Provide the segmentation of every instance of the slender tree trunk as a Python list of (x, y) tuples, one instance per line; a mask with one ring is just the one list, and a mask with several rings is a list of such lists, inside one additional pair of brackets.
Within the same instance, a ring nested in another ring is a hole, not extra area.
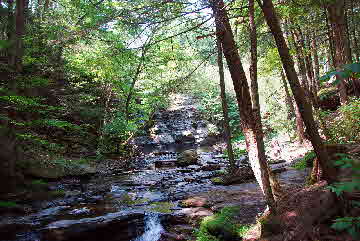
[(43, 4), (43, 0), (38, 0), (37, 3), (36, 10), (37, 16), (40, 20), (42, 18), (43, 6), (44, 8)]
[(23, 37), (25, 33), (25, 10), (27, 7), (26, 5), (27, 1), (23, 0), (17, 0), (16, 3), (16, 29), (14, 39), (14, 55), (12, 56), (11, 65), (17, 70), (15, 71), (21, 72), (22, 70), (22, 59), (24, 50), (23, 43)]
[(277, 17), (275, 11), (273, 4), (271, 0), (263, 0), (263, 4), (261, 7), (265, 17), (265, 19), (274, 37), (285, 72), (294, 96), (297, 105), (304, 122), (308, 134), (311, 142), (320, 164), (323, 170), (323, 178), (331, 183), (335, 180), (336, 176), (336, 172), (334, 168), (330, 165), (328, 156), (325, 148), (319, 134), (312, 112), (312, 108), (305, 97), (305, 94), (301, 86), (294, 67), (294, 63), (289, 52), (289, 50), (286, 43)]
[[(294, 32), (297, 30), (293, 30), (295, 31), (292, 31), (293, 41), (296, 50), (296, 54), (298, 67), (298, 74), (301, 78), (301, 88), (303, 89), (305, 96), (306, 99), (309, 99), (308, 96), (307, 82), (308, 82), (306, 74), (306, 69), (303, 54), (303, 52), (300, 45), (300, 40), (299, 35)], [(303, 143), (306, 138), (303, 120), (299, 110), (298, 106), (295, 106), (296, 126), (297, 133), (298, 137), (300, 143)]]
[(281, 67), (280, 71), (282, 82), (284, 86), (286, 97), (285, 101), (288, 108), (288, 112), (287, 119), (290, 120), (295, 116), (295, 112), (292, 99), (290, 93), (287, 83), (285, 75), (282, 68)]
[(327, 29), (327, 33), (329, 41), (329, 54), (328, 59), (329, 59), (328, 63), (329, 65), (329, 69), (335, 67), (334, 58), (335, 60), (335, 51), (333, 39), (333, 33), (331, 30), (331, 28), (328, 16), (326, 9), (326, 6), (324, 6), (324, 14), (326, 22)]
[(317, 44), (316, 39), (316, 34), (314, 33), (312, 41), (312, 49), (314, 65), (314, 89), (315, 105), (314, 105), (317, 109), (318, 103), (317, 93), (318, 91), (320, 86), (319, 81), (320, 75), (320, 71), (319, 60)]
[(44, 9), (44, 11), (47, 11), (48, 10), (50, 6), (50, 1), (52, 0), (45, 0)]
[(7, 0), (8, 6), (8, 10), (7, 29), (7, 40), (10, 44), (10, 48), (7, 49), (8, 64), (11, 65), (12, 63), (12, 59), (14, 54), (13, 47), (13, 34), (14, 24), (13, 5), (13, 0)]
[[(346, 31), (346, 21), (344, 13), (345, 9), (345, 4), (344, 0), (336, 0), (331, 2), (327, 5), (327, 9), (329, 16), (329, 20), (331, 25), (333, 41), (334, 42), (335, 52), (334, 64), (336, 69), (339, 70), (341, 69), (343, 65), (351, 62), (351, 56), (348, 39)], [(340, 100), (341, 104), (345, 104), (348, 100), (347, 89), (345, 80), (338, 76), (337, 75), (338, 82), (339, 80), (338, 88), (340, 96)]]
[(353, 42), (353, 46), (355, 58), (355, 62), (360, 61), (360, 51), (356, 34), (356, 27), (358, 24), (354, 19), (354, 2), (355, 1), (351, 0), (351, 14), (353, 29), (352, 27)]
[(216, 31), (222, 43), (223, 50), (232, 79), (238, 104), (242, 130), (245, 136), (247, 148), (249, 154), (249, 158), (256, 178), (263, 191), (271, 212), (276, 212), (274, 199), (270, 185), (264, 146), (261, 121), (255, 121), (247, 79), (238, 53), (229, 21), (223, 0), (209, 0), (215, 17)]
[(349, 27), (348, 14), (347, 10), (346, 3), (347, 0), (344, 0), (344, 17), (346, 33), (346, 38), (348, 45), (348, 49), (349, 59), (350, 57), (349, 62), (352, 62), (352, 53), (350, 35)]
[[(313, 104), (314, 106), (315, 104), (314, 85), (314, 74), (312, 62), (312, 58), (310, 48), (311, 50), (310, 43), (310, 38), (308, 37), (305, 38), (303, 49), (307, 53), (305, 56), (305, 66), (306, 68), (308, 81), (309, 85), (309, 90), (308, 88), (309, 93), (309, 97), (310, 97)], [(304, 36), (303, 34), (302, 36)]]
[(296, 104), (295, 106), (295, 110), (296, 122), (296, 129), (299, 142), (302, 143), (306, 140), (305, 129), (304, 124), (301, 113), (300, 112), (299, 108)]
[(218, 63), (220, 84), (222, 108), (223, 112), (224, 124), (225, 140), (226, 140), (228, 156), (229, 160), (229, 172), (231, 176), (234, 172), (236, 168), (235, 160), (231, 141), (231, 135), (232, 137), (229, 121), (228, 111), (228, 107), (226, 95), (225, 82), (224, 77), (223, 56), (221, 42), (220, 38), (218, 36), (217, 39), (217, 47), (218, 51), (217, 62)]
[(144, 60), (146, 52), (146, 47), (144, 46), (142, 50), (142, 54), (139, 61), (134, 77), (133, 77), (129, 92), (129, 93), (126, 99), (125, 108), (125, 115), (127, 120), (129, 120), (130, 116), (130, 103), (132, 98), (133, 92), (133, 90), (140, 74), (141, 73), (141, 69), (144, 63)]
[(260, 111), (260, 107), (258, 91), (257, 72), (257, 33), (254, 14), (255, 14), (254, 4), (254, 0), (249, 0), (249, 12), (250, 34), (250, 43), (251, 49), (250, 47), (251, 59), (250, 69), (251, 89), (251, 93), (252, 107), (254, 111), (254, 114), (258, 120), (261, 120)]
[(304, 90), (305, 94), (308, 95), (308, 81), (306, 73), (306, 68), (304, 58), (303, 50), (300, 42), (302, 41), (300, 38), (299, 33), (295, 32), (297, 31), (295, 30), (291, 32), (293, 37), (294, 43), (293, 43), (295, 47), (297, 60), (298, 68), (298, 74), (301, 78), (301, 85)]

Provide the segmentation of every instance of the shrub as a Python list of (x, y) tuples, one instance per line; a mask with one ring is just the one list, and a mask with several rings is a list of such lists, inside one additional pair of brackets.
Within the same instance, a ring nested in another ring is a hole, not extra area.
[(329, 130), (330, 137), (332, 142), (351, 143), (359, 143), (360, 141), (360, 98), (353, 98), (348, 104), (344, 105), (339, 108), (340, 116), (330, 121)]
[[(334, 165), (342, 168), (351, 168), (354, 173), (350, 177), (349, 181), (337, 182), (332, 184), (329, 188), (332, 192), (335, 192), (337, 196), (341, 196), (345, 192), (351, 193), (354, 192), (359, 192), (360, 188), (360, 182), (359, 178), (360, 170), (360, 164), (345, 154), (336, 154), (341, 158), (334, 162)], [(349, 233), (354, 239), (358, 240), (360, 237), (360, 217), (341, 217), (334, 220), (334, 222), (331, 227), (339, 231), (345, 231)], [(360, 203), (355, 201), (351, 201), (349, 208), (360, 208)]]

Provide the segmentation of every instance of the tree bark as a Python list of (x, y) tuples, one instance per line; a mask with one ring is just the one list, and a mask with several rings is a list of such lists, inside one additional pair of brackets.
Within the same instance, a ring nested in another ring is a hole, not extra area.
[(15, 164), (17, 157), (16, 143), (16, 139), (14, 134), (12, 128), (7, 125), (4, 127), (0, 128), (0, 150), (1, 148), (0, 157), (0, 183), (1, 181), (0, 189), (0, 193), (6, 193), (10, 192), (14, 190), (16, 186), (15, 169)]
[(308, 95), (308, 89), (309, 91), (308, 85), (308, 81), (306, 73), (306, 68), (304, 58), (305, 60), (304, 56), (301, 42), (303, 40), (300, 38), (300, 34), (295, 30), (292, 31), (293, 40), (294, 42), (293, 43), (295, 47), (297, 60), (298, 68), (298, 74), (301, 78), (301, 85), (304, 90), (305, 94)]
[[(346, 21), (344, 12), (345, 10), (345, 4), (344, 0), (336, 0), (327, 4), (327, 9), (329, 17), (329, 21), (331, 26), (332, 34), (335, 50), (334, 66), (337, 70), (341, 70), (343, 65), (351, 62), (351, 56), (347, 34), (346, 29)], [(341, 104), (345, 104), (348, 100), (347, 89), (345, 80), (338, 76), (337, 77), (339, 82), (338, 87), (340, 98)]]
[(134, 75), (132, 81), (130, 88), (129, 93), (126, 99), (125, 108), (125, 112), (126, 120), (129, 120), (130, 116), (130, 104), (132, 97), (134, 88), (137, 80), (141, 72), (141, 69), (144, 63), (144, 61), (145, 55), (147, 50), (145, 46), (142, 49), (142, 53), (137, 67)]
[(288, 112), (287, 119), (290, 120), (295, 116), (295, 112), (292, 99), (288, 87), (285, 75), (282, 68), (281, 67), (280, 71), (282, 82), (284, 86), (286, 96), (285, 99), (286, 104), (288, 108)]
[(247, 79), (238, 53), (229, 21), (223, 0), (209, 0), (215, 17), (215, 22), (217, 29), (217, 34), (221, 41), (225, 58), (231, 75), (238, 104), (242, 130), (245, 136), (247, 148), (249, 154), (249, 158), (256, 178), (259, 184), (262, 189), (271, 212), (276, 212), (274, 199), (270, 185), (264, 146), (261, 121), (255, 121)]
[(329, 50), (328, 55), (329, 63), (328, 61), (329, 67), (329, 71), (330, 69), (330, 68), (334, 68), (335, 64), (334, 65), (335, 53), (333, 38), (333, 33), (331, 30), (331, 28), (327, 12), (326, 7), (327, 6), (323, 6), (324, 10), (324, 14), (326, 22), (327, 32), (329, 43)]
[(294, 96), (295, 100), (306, 127), (306, 130), (323, 171), (323, 178), (330, 183), (334, 182), (336, 177), (336, 173), (334, 168), (330, 165), (328, 156), (325, 149), (321, 138), (320, 137), (312, 112), (312, 108), (305, 97), (305, 94), (301, 86), (294, 67), (294, 63), (289, 52), (288, 47), (286, 43), (277, 17), (275, 11), (273, 4), (271, 0), (264, 0), (261, 6), (263, 12), (267, 23), (274, 37), (283, 66), (288, 80)]
[(12, 57), (11, 64), (16, 70), (17, 72), (21, 72), (22, 70), (22, 61), (24, 49), (23, 44), (23, 37), (25, 33), (25, 10), (27, 7), (26, 5), (27, 1), (23, 0), (16, 0), (16, 28), (14, 38), (14, 53)]
[[(307, 85), (308, 81), (306, 73), (306, 69), (304, 60), (303, 51), (300, 45), (300, 39), (299, 34), (296, 34), (296, 30), (291, 31), (293, 38), (293, 43), (295, 47), (296, 51), (297, 62), (298, 68), (298, 74), (301, 78), (301, 88), (303, 89), (305, 96), (304, 98), (309, 99), (308, 96), (308, 90)], [(306, 138), (303, 120), (300, 112), (298, 106), (295, 106), (296, 126), (297, 133), (299, 142), (303, 143)]]
[(229, 121), (228, 110), (228, 106), (226, 96), (225, 84), (224, 77), (223, 56), (222, 50), (221, 41), (219, 37), (217, 37), (217, 45), (218, 53), (217, 60), (219, 71), (219, 81), (221, 93), (222, 110), (223, 110), (224, 125), (225, 141), (226, 139), (227, 148), (229, 163), (229, 172), (231, 176), (234, 172), (236, 168), (235, 160), (231, 141), (231, 135), (232, 137)]
[(12, 57), (14, 55), (13, 48), (13, 35), (14, 23), (13, 6), (13, 0), (7, 0), (8, 7), (8, 11), (7, 28), (7, 40), (10, 44), (10, 48), (7, 49), (8, 65), (11, 65)]
[(302, 143), (307, 139), (305, 133), (305, 129), (304, 124), (301, 113), (300, 112), (299, 108), (296, 104), (295, 106), (295, 110), (296, 122), (296, 129), (298, 137), (298, 141), (301, 143)]
[(317, 93), (319, 89), (320, 85), (319, 81), (320, 75), (320, 69), (318, 52), (316, 38), (316, 34), (314, 33), (312, 41), (312, 48), (314, 67), (314, 87), (313, 93), (314, 91), (315, 103), (314, 105), (317, 109), (318, 102)]
[[(313, 68), (311, 52), (310, 49), (311, 49), (310, 44), (310, 39), (309, 37), (305, 35), (307, 37), (305, 38), (302, 37), (303, 41), (303, 50), (308, 54), (305, 54), (305, 66), (306, 68), (308, 81), (309, 87), (308, 92), (309, 90), (309, 97), (310, 97), (313, 104), (314, 105), (315, 105), (315, 101), (314, 84), (314, 72)], [(300, 35), (304, 36), (303, 34)]]
[(251, 93), (252, 107), (254, 111), (254, 114), (259, 121), (261, 119), (260, 112), (260, 107), (258, 91), (257, 72), (257, 33), (254, 14), (255, 14), (254, 4), (254, 0), (249, 0), (249, 12), (250, 34), (250, 48), (251, 58), (250, 71), (251, 87)]
[(358, 44), (358, 42), (356, 34), (356, 27), (358, 24), (354, 19), (354, 2), (355, 1), (351, 0), (351, 13), (353, 28), (352, 27), (353, 42), (353, 46), (355, 58), (355, 62), (360, 61), (360, 50)]

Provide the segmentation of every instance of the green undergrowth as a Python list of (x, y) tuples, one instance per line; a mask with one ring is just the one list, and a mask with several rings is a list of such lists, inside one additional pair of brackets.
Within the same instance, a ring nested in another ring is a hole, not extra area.
[(360, 98), (351, 98), (347, 104), (341, 106), (338, 110), (339, 116), (335, 118), (329, 118), (328, 125), (329, 132), (330, 136), (330, 141), (336, 143), (359, 143), (360, 141)]
[(313, 161), (316, 156), (315, 152), (314, 151), (310, 151), (305, 154), (305, 155), (301, 160), (293, 164), (292, 167), (298, 170), (303, 170), (308, 167), (311, 167)]
[(203, 219), (201, 223), (199, 228), (196, 233), (197, 241), (215, 241), (232, 240), (236, 241), (237, 240), (241, 240), (242, 238), (250, 228), (250, 225), (245, 225), (237, 224), (235, 220), (235, 216), (239, 213), (239, 207), (225, 207), (218, 213), (212, 216), (207, 217)]
[(0, 201), (0, 208), (3, 207), (14, 207), (18, 205), (14, 202), (6, 201)]
[(48, 182), (41, 179), (36, 179), (38, 180), (34, 180), (30, 183), (33, 185), (47, 185), (48, 183)]

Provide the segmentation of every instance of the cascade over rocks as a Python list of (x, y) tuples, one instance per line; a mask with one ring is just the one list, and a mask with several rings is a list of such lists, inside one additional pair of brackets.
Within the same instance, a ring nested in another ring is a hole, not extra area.
[(206, 121), (200, 120), (200, 113), (193, 97), (177, 94), (172, 96), (171, 104), (168, 109), (162, 109), (155, 113), (153, 117), (154, 124), (148, 131), (148, 136), (141, 136), (134, 138), (130, 143), (136, 145), (141, 149), (147, 150), (150, 146), (150, 150), (159, 149), (169, 149), (169, 147), (174, 147), (179, 146), (183, 148), (187, 145), (189, 148), (210, 142), (213, 142), (214, 137), (209, 137), (208, 127), (209, 123)]

